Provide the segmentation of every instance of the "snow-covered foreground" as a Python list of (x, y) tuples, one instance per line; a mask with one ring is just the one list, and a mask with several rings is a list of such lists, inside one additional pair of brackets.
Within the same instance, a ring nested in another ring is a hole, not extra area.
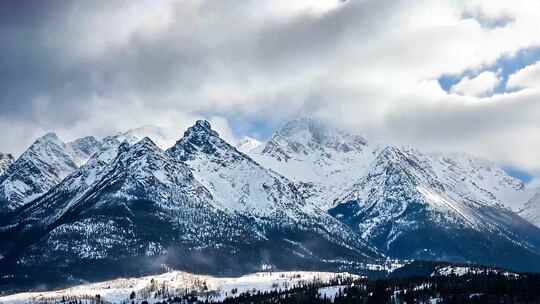
[[(161, 301), (164, 296), (179, 296), (191, 293), (197, 294), (201, 300), (217, 301), (229, 297), (233, 297), (247, 291), (268, 291), (276, 289), (285, 290), (302, 283), (317, 282), (323, 283), (344, 278), (358, 278), (358, 276), (347, 273), (313, 272), (270, 272), (256, 273), (239, 277), (216, 277), (204, 275), (198, 275), (177, 271), (172, 271), (159, 275), (155, 275), (136, 278), (123, 278), (97, 283), (82, 285), (62, 290), (42, 292), (29, 292), (0, 297), (0, 304), (38, 303), (59, 301), (64, 298), (91, 299), (99, 295), (102, 301), (113, 303), (131, 303), (130, 297), (133, 291), (137, 300), (146, 300), (150, 303)], [(332, 298), (335, 291), (324, 289)]]

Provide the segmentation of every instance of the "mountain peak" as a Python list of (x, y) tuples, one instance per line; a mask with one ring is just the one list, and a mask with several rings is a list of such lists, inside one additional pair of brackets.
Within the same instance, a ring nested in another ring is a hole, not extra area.
[(401, 150), (400, 148), (393, 146), (386, 146), (381, 149), (376, 158), (376, 161), (383, 161), (387, 163), (395, 163), (400, 164), (406, 162), (407, 162), (408, 156), (406, 152)]
[(408, 183), (414, 186), (421, 184), (426, 185), (431, 188), (441, 192), (445, 192), (445, 187), (439, 180), (427, 156), (414, 149), (404, 148), (400, 148), (393, 146), (385, 146), (378, 154), (372, 164), (367, 176), (368, 179), (373, 178), (379, 179), (383, 177), (384, 183), (391, 185), (397, 183)]
[(10, 165), (3, 178), (0, 185), (0, 199), (9, 202), (0, 207), (0, 209), (14, 209), (30, 201), (38, 195), (47, 191), (58, 183), (78, 167), (73, 157), (70, 153), (70, 148), (62, 141), (58, 137), (55, 133), (50, 132), (39, 138), (14, 162)]
[[(138, 142), (130, 146), (127, 142), (122, 143), (118, 150), (119, 155), (118, 160), (128, 166), (132, 166), (135, 168), (147, 167), (151, 164), (164, 163), (169, 162), (170, 160), (163, 150), (156, 145), (149, 137), (145, 137)], [(158, 168), (154, 166), (153, 169)]]
[(269, 155), (278, 160), (282, 160), (287, 161), (292, 158), (304, 158), (310, 155), (319, 155), (324, 158), (330, 158), (337, 153), (362, 152), (367, 144), (366, 140), (360, 136), (335, 127), (324, 121), (311, 117), (304, 117), (290, 121), (273, 134), (271, 138), (258, 152)]
[(149, 137), (145, 137), (136, 143), (132, 146), (132, 149), (145, 150), (149, 150), (154, 151), (158, 149), (160, 149)]
[(210, 130), (211, 128), (211, 124), (206, 120), (197, 120), (194, 126), (196, 127)]
[(142, 157), (156, 155), (164, 152), (148, 137), (144, 137), (143, 139), (132, 145), (125, 141), (120, 144), (118, 148), (118, 154), (121, 158), (125, 159), (129, 159)]
[(295, 136), (298, 133), (305, 131), (312, 133), (317, 129), (321, 129), (323, 126), (323, 122), (319, 120), (315, 119), (311, 117), (302, 117), (286, 122), (274, 135), (285, 137)]
[(198, 120), (195, 124), (186, 130), (183, 137), (172, 147), (167, 150), (168, 153), (183, 161), (193, 157), (198, 152), (211, 155), (216, 155), (220, 154), (219, 150), (226, 153), (236, 149), (220, 138), (218, 132), (214, 131), (208, 121), (204, 120)]
[(47, 133), (40, 137), (35, 141), (36, 143), (53, 142), (61, 142), (61, 141), (55, 132), (47, 132)]
[(192, 136), (194, 135), (198, 137), (203, 136), (208, 136), (208, 135), (212, 136), (219, 137), (219, 133), (212, 129), (211, 125), (208, 121), (204, 120), (197, 120), (194, 125), (187, 129), (185, 133), (184, 132), (184, 137)]

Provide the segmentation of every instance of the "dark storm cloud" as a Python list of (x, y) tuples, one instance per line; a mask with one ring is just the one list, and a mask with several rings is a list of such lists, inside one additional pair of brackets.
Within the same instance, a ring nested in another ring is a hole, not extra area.
[(55, 39), (55, 35), (62, 26), (61, 21), (66, 19), (71, 7), (71, 2), (65, 1), (52, 1), (47, 3), (40, 1), (2, 1), (0, 5), (0, 44), (2, 48), (0, 55), (0, 106), (2, 110), (0, 114), (0, 119), (39, 120), (39, 116), (53, 115), (53, 118), (69, 119), (69, 116), (58, 113), (61, 109), (74, 114), (75, 120), (81, 105), (62, 103), (39, 109), (40, 113), (33, 113), (35, 98), (47, 94), (56, 100), (62, 100), (83, 93), (89, 89), (83, 84), (87, 82), (87, 73), (82, 65), (70, 63), (63, 50), (50, 43)]

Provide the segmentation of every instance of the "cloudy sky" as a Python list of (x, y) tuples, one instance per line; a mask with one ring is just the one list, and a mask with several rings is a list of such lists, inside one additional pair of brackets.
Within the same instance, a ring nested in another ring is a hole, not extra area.
[(100, 136), (147, 124), (158, 125), (180, 133), (197, 118), (208, 118), (231, 142), (246, 135), (262, 139), (267, 138), (273, 128), (298, 115), (313, 115), (364, 134), (369, 140), (418, 146), (422, 149), (464, 151), (494, 160), (522, 176), (540, 176), (540, 1), (503, 0), (465, 1), (296, 0), (128, 1), (6, 1), (0, 3), (0, 151), (19, 153), (38, 136), (53, 130), (66, 140), (89, 134)]

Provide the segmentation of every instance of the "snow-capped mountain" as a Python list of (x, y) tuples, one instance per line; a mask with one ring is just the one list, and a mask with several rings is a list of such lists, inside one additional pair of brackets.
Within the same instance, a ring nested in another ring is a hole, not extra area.
[(170, 142), (159, 127), (146, 126), (139, 128), (133, 129), (100, 139), (90, 136), (80, 138), (67, 143), (63, 142), (55, 133), (49, 133), (39, 138), (18, 158), (4, 175), (0, 174), (0, 212), (10, 212), (23, 205), (60, 183), (65, 177), (84, 164), (96, 153), (101, 152), (100, 158), (102, 162), (106, 160), (111, 161), (116, 155), (116, 150), (123, 141), (132, 145), (148, 135), (156, 139), (163, 144)]
[[(189, 128), (185, 133), (183, 138), (167, 151), (168, 154), (185, 163), (192, 169), (197, 179), (202, 182), (222, 209), (240, 213), (258, 216), (278, 216), (287, 220), (293, 220), (302, 212), (301, 209), (307, 205), (296, 192), (293, 184), (283, 177), (267, 170), (257, 164), (220, 138), (218, 133), (212, 129), (209, 123), (205, 121), (197, 121), (195, 125)], [(286, 215), (282, 212), (292, 212)]]
[(304, 200), (292, 182), (282, 176), (264, 168), (219, 137), (218, 133), (212, 129), (208, 121), (197, 121), (174, 146), (167, 150), (168, 154), (180, 161), (186, 163), (192, 170), (195, 177), (208, 189), (212, 196), (216, 206), (226, 212), (239, 215), (253, 219), (260, 223), (278, 224), (289, 229), (294, 226), (302, 227), (316, 231), (330, 241), (335, 242), (337, 247), (345, 245), (358, 250), (363, 255), (377, 255), (368, 247), (354, 238), (344, 226), (330, 217), (322, 210)]
[[(348, 189), (361, 177), (366, 176), (376, 157), (388, 145), (380, 144), (369, 144), (364, 138), (333, 127), (313, 118), (301, 118), (287, 123), (281, 129), (277, 130), (267, 142), (248, 152), (249, 156), (261, 164), (293, 180), (308, 200), (325, 209), (332, 208), (337, 202), (338, 196)], [(458, 193), (465, 199), (475, 200), (490, 204), (501, 204), (516, 212), (522, 209), (524, 203), (534, 195), (522, 182), (510, 176), (495, 164), (489, 161), (463, 153), (427, 153), (423, 155), (424, 161), (430, 163), (435, 176), (446, 183), (449, 188)], [(413, 149), (409, 149), (412, 154)]]
[(72, 172), (78, 167), (73, 156), (69, 153), (73, 150), (58, 138), (55, 133), (49, 133), (37, 139), (12, 165), (0, 179), (0, 211), (9, 211), (21, 206), (30, 201), (38, 195), (45, 192), (57, 184), (65, 177)]
[(8, 169), (12, 164), (14, 162), (14, 158), (11, 154), (7, 153), (4, 153), (0, 152), (0, 178)]
[[(123, 271), (121, 266), (98, 269), (102, 265), (121, 260), (141, 260), (128, 268), (133, 272), (146, 271), (153, 267), (158, 267), (159, 263), (153, 264), (150, 257), (171, 254), (171, 258), (183, 256), (188, 264), (187, 255), (200, 255), (200, 251), (190, 252), (189, 249), (198, 249), (226, 247), (229, 242), (251, 243), (261, 238), (258, 234), (245, 228), (242, 222), (235, 221), (212, 206), (211, 197), (207, 190), (194, 179), (189, 168), (168, 156), (150, 140), (146, 138), (131, 147), (126, 142), (120, 146), (118, 156), (111, 162), (103, 166), (90, 161), (50, 191), (17, 211), (2, 232), (2, 252), (6, 266), (0, 267), (15, 275), (21, 275), (25, 269), (54, 269), (54, 275), (65, 276), (80, 275), (88, 279), (91, 272), (97, 275), (117, 275)], [(80, 267), (86, 261), (92, 261), (92, 265), (76, 273), (63, 267)], [(205, 266), (202, 260), (197, 263), (193, 256), (189, 265), (195, 268)]]
[(525, 271), (535, 269), (540, 271), (540, 230), (502, 205), (496, 204), (494, 198), (484, 200), (486, 193), (479, 193), (462, 188), (469, 183), (458, 184), (450, 175), (441, 177), (439, 165), (433, 159), (419, 151), (388, 147), (381, 150), (370, 166), (369, 172), (339, 198), (337, 206), (328, 212), (357, 230), (362, 238), (393, 257), (426, 260), (443, 260), (457, 262), (469, 262), (507, 267)]
[[(185, 133), (183, 138), (166, 152), (178, 160), (186, 163), (192, 170), (195, 176), (210, 192), (217, 207), (226, 212), (243, 216), (254, 220), (259, 224), (274, 226), (277, 224), (289, 230), (301, 227), (306, 230), (315, 231), (330, 242), (334, 242), (336, 247), (345, 246), (357, 250), (359, 254), (369, 256), (376, 256), (373, 250), (359, 240), (343, 225), (329, 216), (326, 212), (304, 200), (292, 182), (282, 176), (264, 168), (229, 144), (220, 138), (218, 133), (212, 129), (208, 121), (197, 121), (195, 125), (189, 128)], [(316, 255), (324, 255), (327, 253), (320, 252)]]
[[(506, 252), (514, 250), (522, 251), (518, 256), (527, 256), (533, 260), (537, 257), (539, 245), (536, 235), (538, 230), (515, 214), (532, 195), (522, 182), (508, 175), (493, 163), (467, 154), (451, 153), (423, 153), (411, 148), (401, 148), (379, 144), (370, 146), (365, 139), (331, 127), (315, 119), (303, 118), (288, 123), (274, 134), (268, 142), (248, 153), (253, 159), (293, 180), (307, 200), (325, 209), (359, 233), (360, 237), (389, 255), (404, 258), (444, 259), (461, 262), (466, 261), (498, 263), (503, 266), (521, 267), (519, 259), (511, 256), (496, 255), (504, 251), (496, 252), (492, 257), (480, 255), (483, 250), (490, 251), (488, 246), (506, 246)], [(468, 241), (455, 243), (458, 236)]]
[(509, 176), (495, 164), (466, 154), (448, 153), (423, 153), (413, 148), (369, 144), (363, 137), (339, 130), (313, 118), (302, 118), (288, 123), (263, 144), (248, 140), (235, 147), (223, 140), (207, 121), (198, 121), (184, 133), (183, 137), (165, 151), (148, 138), (139, 138), (145, 134), (159, 134), (159, 129), (145, 127), (98, 139), (89, 136), (65, 144), (52, 133), (39, 139), (11, 165), (0, 181), (0, 191), (9, 212), (0, 226), (0, 276), (33, 277), (39, 282), (41, 273), (61, 282), (74, 278), (91, 280), (121, 275), (155, 271), (163, 263), (185, 270), (224, 273), (239, 273), (259, 270), (263, 267), (366, 271), (386, 256), (404, 259), (422, 259), (487, 264), (519, 270), (540, 270), (540, 229), (521, 217), (537, 223), (540, 199), (520, 181)]
[(165, 262), (178, 268), (195, 271), (230, 272), (243, 272), (261, 269), (262, 265), (272, 265), (279, 268), (309, 268), (336, 269), (344, 267), (367, 272), (367, 263), (373, 263), (384, 257), (359, 239), (352, 230), (323, 211), (303, 201), (292, 182), (263, 168), (220, 138), (207, 122), (199, 121), (167, 152), (162, 151), (148, 137), (132, 146), (125, 142), (120, 145), (117, 156), (110, 162), (107, 158), (111, 153), (103, 152), (94, 154), (89, 161), (48, 192), (16, 211), (0, 231), (3, 276), (35, 276), (37, 272), (52, 272), (53, 280), (65, 280), (67, 276), (88, 279), (93, 275), (105, 277), (127, 273), (155, 271), (160, 264)]
[(332, 127), (318, 120), (310, 118), (303, 118), (286, 123), (281, 129), (277, 130), (267, 142), (248, 152), (249, 156), (265, 167), (269, 168), (293, 180), (303, 195), (307, 200), (324, 209), (331, 208), (336, 195), (351, 185), (356, 178), (365, 172), (370, 161), (373, 157), (372, 149), (363, 137), (350, 134), (344, 131)]
[(254, 138), (247, 136), (241, 139), (236, 146), (237, 150), (246, 154), (247, 154), (252, 150), (258, 147), (262, 144), (262, 142)]
[[(170, 158), (149, 139), (145, 138), (131, 147), (125, 142), (118, 149), (118, 155), (112, 162), (102, 161), (97, 155), (52, 190), (19, 210), (11, 222), (18, 227), (25, 227), (25, 231), (49, 233), (49, 243), (57, 236), (67, 232), (88, 234), (108, 232), (100, 235), (95, 234), (93, 238), (77, 239), (90, 250), (79, 250), (75, 247), (71, 248), (60, 247), (61, 251), (55, 253), (55, 257), (63, 251), (72, 250), (71, 254), (78, 255), (106, 256), (109, 249), (114, 249), (110, 238), (128, 239), (135, 241), (132, 220), (138, 216), (137, 211), (144, 215), (154, 207), (164, 209), (162, 214), (155, 214), (158, 218), (163, 217), (177, 204), (189, 202), (192, 209), (208, 200), (209, 196), (201, 186), (194, 180), (188, 168)], [(125, 230), (118, 228), (114, 221), (129, 225)], [(59, 250), (58, 246), (44, 246), (42, 250)], [(131, 206), (132, 200), (143, 200), (137, 205)], [(132, 247), (124, 250), (139, 250), (142, 248)], [(107, 210), (112, 212), (110, 217), (107, 216)], [(150, 200), (145, 205), (145, 200)], [(147, 220), (151, 220), (150, 215)]]

